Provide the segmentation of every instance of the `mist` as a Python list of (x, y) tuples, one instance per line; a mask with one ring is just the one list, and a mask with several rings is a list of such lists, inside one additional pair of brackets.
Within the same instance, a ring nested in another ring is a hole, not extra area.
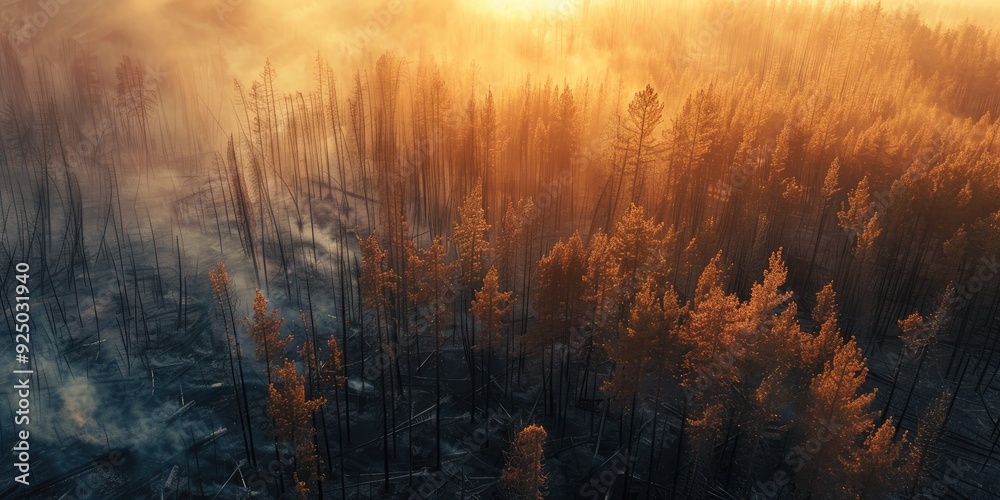
[[(13, 424), (23, 397), (5, 383), (0, 448), (19, 446), (18, 430), (31, 430), (31, 485), (20, 483), (14, 453), (0, 457), (0, 498), (356, 498), (519, 497), (703, 498), (709, 496), (901, 498), (944, 484), (953, 495), (979, 499), (996, 488), (996, 426), (978, 415), (996, 413), (1000, 235), (1000, 38), (1000, 8), (987, 0), (855, 2), (546, 0), (341, 2), (38, 0), (7, 2), (0, 10), (0, 245), (4, 366), (31, 367), (30, 425)], [(795, 465), (782, 461), (814, 440), (833, 416), (848, 427)], [(13, 356), (25, 344), (31, 362)]]

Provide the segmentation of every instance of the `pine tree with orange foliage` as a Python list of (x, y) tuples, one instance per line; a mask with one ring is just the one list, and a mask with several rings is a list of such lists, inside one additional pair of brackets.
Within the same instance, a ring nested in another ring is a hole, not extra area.
[(737, 380), (716, 403), (724, 405), (729, 411), (724, 423), (726, 433), (722, 440), (722, 456), (732, 447), (733, 459), (749, 470), (764, 448), (763, 443), (769, 436), (772, 422), (780, 421), (792, 393), (791, 376), (801, 365), (801, 339), (803, 335), (797, 320), (797, 305), (791, 301), (792, 293), (780, 291), (785, 284), (788, 272), (780, 249), (771, 255), (762, 280), (752, 285), (749, 299), (738, 306), (735, 326), (737, 333), (736, 350), (732, 356)]
[[(341, 420), (339, 392), (340, 387), (346, 380), (346, 375), (343, 368), (342, 354), (335, 336), (331, 335), (327, 340), (323, 348), (317, 346), (315, 330), (309, 327), (305, 314), (302, 314), (302, 322), (304, 331), (303, 342), (297, 352), (304, 368), (304, 375), (306, 383), (306, 396), (321, 396), (326, 403), (320, 407), (320, 417), (322, 424), (327, 459), (327, 463), (332, 473), (332, 453), (327, 430), (326, 415), (327, 403), (336, 402), (337, 423), (339, 432)], [(343, 435), (339, 433), (340, 445), (343, 448)], [(343, 454), (340, 453), (341, 469), (343, 466)]]
[[(713, 83), (688, 96), (674, 120), (671, 128), (663, 131), (664, 140), (670, 143), (667, 162), (666, 189), (672, 193), (670, 207), (674, 217), (673, 226), (692, 229), (702, 224), (702, 217), (709, 187), (710, 174), (721, 161), (719, 152), (725, 131), (722, 104), (719, 94)], [(658, 211), (665, 220), (668, 212), (665, 198)], [(689, 214), (686, 223), (682, 223), (685, 211)]]
[(395, 291), (397, 277), (394, 271), (389, 267), (387, 253), (380, 244), (374, 232), (367, 237), (359, 240), (362, 258), (362, 267), (359, 279), (363, 306), (369, 310), (384, 315), (389, 304), (388, 294)]
[(255, 344), (255, 358), (265, 362), (268, 383), (272, 383), (272, 365), (278, 361), (284, 354), (285, 349), (292, 340), (291, 336), (283, 336), (280, 329), (284, 321), (279, 315), (279, 310), (276, 308), (270, 311), (267, 299), (263, 297), (261, 291), (257, 288), (253, 306), (254, 315), (252, 320), (246, 319), (248, 334)]
[(480, 341), (477, 345), (477, 349), (485, 349), (491, 351), (493, 343), (503, 339), (503, 331), (509, 311), (512, 292), (508, 291), (502, 292), (499, 286), (499, 277), (496, 268), (491, 266), (484, 279), (483, 285), (476, 293), (470, 311), (481, 324), (481, 336)]
[(436, 454), (437, 465), (440, 469), (442, 456), (441, 447), (441, 352), (442, 336), (452, 315), (452, 303), (454, 299), (454, 283), (456, 271), (455, 263), (447, 262), (446, 250), (440, 237), (435, 237), (430, 246), (409, 257), (409, 268), (412, 273), (410, 296), (411, 302), (422, 311), (423, 321), (429, 325), (434, 334), (435, 344), (435, 393), (436, 397), (435, 414)]
[(332, 335), (327, 339), (326, 352), (326, 359), (319, 364), (319, 378), (324, 388), (324, 392), (331, 389), (336, 390), (346, 379), (342, 358), (342, 352), (335, 337)]
[(591, 236), (588, 247), (587, 262), (587, 271), (584, 277), (584, 281), (586, 285), (586, 300), (590, 310), (589, 318), (593, 328), (593, 335), (598, 339), (612, 337), (618, 325), (617, 307), (620, 285), (618, 278), (618, 262), (613, 253), (611, 238), (601, 231)]
[[(315, 329), (311, 328), (305, 313), (300, 311), (303, 333), (303, 341), (297, 352), (303, 368), (303, 375), (306, 399), (323, 395), (323, 387), (320, 378), (320, 368), (321, 359), (316, 344), (316, 334)], [(318, 407), (320, 418), (323, 423), (325, 449), (327, 453), (328, 466), (332, 468), (332, 454), (329, 441), (326, 436), (325, 413), (326, 401)], [(319, 458), (320, 449), (318, 432), (313, 431), (313, 438), (314, 452)], [(318, 480), (317, 485), (318, 492), (322, 492), (322, 482)], [(317, 415), (313, 413), (314, 423)]]
[(802, 342), (803, 364), (803, 370), (811, 376), (820, 372), (825, 362), (833, 359), (836, 350), (842, 343), (837, 317), (836, 300), (836, 295), (833, 289), (833, 284), (829, 282), (816, 296), (816, 303), (811, 313), (812, 321), (819, 326), (815, 335), (804, 334)]
[(543, 446), (547, 438), (547, 433), (543, 426), (532, 424), (519, 431), (506, 456), (506, 461), (500, 479), (500, 485), (511, 498), (522, 500), (541, 500), (547, 479), (543, 465)]
[[(397, 276), (389, 265), (387, 252), (383, 249), (374, 232), (366, 238), (359, 240), (362, 259), (361, 273), (358, 279), (362, 304), (364, 308), (372, 312), (375, 316), (377, 345), (379, 346), (380, 366), (386, 366), (385, 359), (386, 342), (384, 338), (384, 328), (387, 324), (391, 315), (389, 309), (391, 302), (389, 297), (397, 288)], [(362, 370), (364, 366), (364, 360), (362, 360)]]
[[(654, 414), (651, 447), (655, 445), (657, 419), (661, 384), (668, 368), (679, 363), (679, 344), (677, 336), (677, 328), (683, 312), (678, 302), (678, 297), (672, 288), (660, 289), (653, 277), (649, 277), (642, 285), (629, 311), (629, 322), (624, 333), (615, 340), (606, 342), (604, 348), (614, 368), (609, 379), (602, 385), (601, 390), (627, 407), (630, 411), (628, 440), (625, 449), (632, 449), (636, 436), (636, 426), (635, 419), (639, 404), (638, 397), (644, 381), (650, 378), (654, 380), (656, 401), (653, 406)], [(627, 468), (625, 491), (628, 495), (633, 469), (630, 464)]]
[(782, 252), (780, 248), (769, 257), (768, 268), (764, 271), (762, 280), (752, 285), (749, 299), (741, 304), (738, 310), (737, 328), (739, 333), (738, 341), (747, 348), (739, 358), (745, 362), (738, 363), (742, 371), (739, 377), (744, 384), (752, 384), (771, 373), (780, 370), (782, 374), (790, 373), (794, 366), (800, 362), (800, 352), (801, 333), (796, 319), (797, 307), (794, 302), (790, 302), (792, 296), (791, 292), (781, 291), (786, 282), (788, 271), (782, 259)]
[(577, 233), (568, 240), (557, 242), (547, 254), (538, 262), (538, 292), (535, 297), (535, 308), (539, 317), (540, 334), (544, 336), (543, 342), (548, 343), (564, 337), (583, 318), (585, 305), (583, 300), (584, 288), (584, 280), (587, 270), (587, 253), (578, 232)]
[[(621, 122), (624, 129), (624, 144), (618, 144), (619, 148), (626, 148), (623, 157), (631, 161), (632, 180), (625, 199), (633, 203), (638, 203), (642, 201), (650, 166), (663, 150), (661, 143), (653, 134), (662, 120), (663, 103), (659, 101), (657, 92), (648, 84), (643, 90), (636, 92), (633, 99), (628, 106), (628, 116)], [(625, 182), (626, 170), (623, 164), (621, 175), (622, 182)], [(621, 186), (619, 192), (626, 188)]]
[(735, 295), (726, 293), (722, 286), (724, 275), (721, 265), (721, 251), (708, 264), (698, 279), (688, 320), (678, 333), (687, 350), (683, 358), (684, 373), (681, 378), (681, 384), (686, 394), (687, 404), (687, 419), (695, 431), (696, 442), (706, 443), (721, 430), (722, 423), (718, 418), (722, 405), (715, 402), (725, 394), (724, 388), (731, 386), (738, 378), (735, 363), (738, 356), (742, 356), (745, 347), (737, 342), (736, 318), (739, 301)]
[(306, 500), (310, 498), (310, 491), (305, 481), (300, 481), (298, 472), (293, 472), (293, 496), (295, 500)]
[(912, 483), (915, 471), (909, 463), (909, 443), (905, 431), (899, 440), (895, 440), (896, 427), (890, 418), (864, 439), (864, 443), (857, 452), (851, 468), (847, 470), (849, 474), (843, 481), (839, 497), (860, 499), (871, 498), (889, 498), (892, 493), (900, 490)]
[(823, 239), (824, 231), (826, 229), (833, 197), (839, 190), (839, 183), (840, 163), (839, 158), (834, 158), (827, 170), (820, 191), (820, 195), (818, 202), (820, 212), (815, 239), (813, 240), (812, 249), (809, 259), (809, 264), (805, 274), (802, 280), (802, 284), (808, 284), (815, 268)]
[[(913, 373), (913, 379), (900, 412), (900, 422), (905, 418), (913, 398), (913, 394), (919, 381), (927, 359), (929, 349), (937, 343), (939, 335), (945, 332), (952, 319), (952, 308), (955, 302), (955, 289), (949, 284), (939, 297), (934, 311), (926, 320), (916, 311), (905, 319), (898, 322), (900, 329), (900, 336), (904, 345), (904, 352), (919, 359), (917, 366)], [(898, 382), (898, 377), (903, 358), (900, 358), (883, 415), (887, 413)]]
[(274, 432), (277, 442), (292, 446), (296, 459), (296, 470), (306, 472), (313, 477), (319, 477), (319, 459), (313, 437), (315, 430), (312, 424), (313, 413), (325, 404), (325, 400), (322, 396), (307, 398), (304, 377), (298, 374), (294, 361), (286, 359), (283, 364), (275, 368), (275, 382), (270, 384), (266, 404), (267, 411), (274, 424)]
[(875, 392), (860, 392), (867, 376), (868, 370), (860, 349), (852, 338), (838, 348), (832, 360), (826, 362), (823, 371), (812, 380), (809, 388), (806, 405), (797, 432), (800, 442), (807, 444), (811, 438), (819, 441), (822, 445), (806, 459), (802, 457), (802, 465), (796, 479), (797, 486), (802, 492), (817, 495), (835, 495), (846, 481), (845, 472), (854, 469), (858, 455), (858, 440), (873, 430), (875, 413), (869, 409), (875, 397)]
[(483, 278), (484, 261), (485, 257), (490, 251), (490, 245), (485, 236), (490, 227), (486, 220), (485, 211), (483, 207), (483, 199), (482, 182), (478, 180), (473, 190), (464, 200), (459, 210), (458, 219), (453, 228), (454, 240), (458, 250), (461, 267), (461, 282), (468, 287), (472, 287)]
[[(518, 200), (518, 204), (509, 203), (501, 221), (499, 242), (497, 249), (497, 258), (502, 287), (514, 291), (514, 299), (518, 302), (521, 319), (521, 334), (525, 332), (529, 308), (532, 271), (536, 262), (533, 255), (536, 238), (540, 228), (538, 223), (539, 211), (532, 198)], [(515, 310), (512, 306), (512, 324)]]
[(620, 320), (626, 320), (630, 302), (648, 276), (656, 271), (662, 263), (661, 249), (663, 224), (656, 224), (652, 218), (646, 219), (644, 209), (640, 206), (631, 204), (616, 226), (615, 232), (611, 239), (610, 246), (611, 254), (617, 260), (618, 282), (620, 295), (618, 299), (621, 315)]
[(847, 203), (837, 215), (840, 227), (848, 234), (849, 240), (853, 245), (853, 254), (858, 261), (865, 262), (871, 258), (875, 240), (880, 235), (882, 231), (878, 221), (878, 215), (875, 201), (871, 198), (869, 182), (866, 176), (859, 183), (855, 189), (850, 192)]
[[(487, 233), (490, 227), (486, 220), (485, 211), (483, 207), (483, 198), (482, 179), (478, 179), (473, 190), (463, 201), (459, 209), (458, 218), (453, 227), (453, 240), (458, 249), (460, 278), (463, 287), (461, 294), (462, 309), (468, 312), (470, 299), (474, 289), (482, 282), (486, 257), (490, 250)], [(475, 419), (475, 400), (477, 371), (474, 350), (477, 344), (476, 339), (475, 323), (470, 323), (468, 315), (460, 315), (460, 333), (469, 368), (471, 387), (470, 418)]]
[[(502, 342), (505, 336), (504, 332), (509, 311), (512, 292), (508, 291), (502, 292), (499, 286), (499, 278), (496, 268), (491, 266), (484, 279), (482, 288), (476, 292), (470, 311), (481, 326), (480, 340), (476, 347), (481, 350), (486, 368), (486, 375), (482, 389), (486, 397), (485, 412), (489, 414), (493, 375), (492, 370), (493, 346), (497, 343)], [(489, 425), (487, 425), (487, 440), (489, 435)]]
[[(375, 315), (376, 344), (378, 348), (377, 366), (381, 393), (383, 433), (383, 470), (385, 479), (388, 480), (389, 469), (388, 460), (388, 438), (390, 431), (389, 419), (395, 420), (395, 389), (394, 380), (391, 376), (393, 369), (392, 360), (398, 360), (389, 344), (388, 334), (385, 329), (393, 315), (388, 311), (391, 305), (390, 294), (397, 289), (397, 276), (388, 263), (388, 254), (379, 243), (376, 235), (373, 233), (360, 241), (362, 260), (362, 268), (359, 280), (360, 292), (363, 306)], [(395, 424), (391, 424), (395, 441)], [(364, 362), (362, 359), (362, 373), (365, 373)], [(399, 367), (397, 363), (395, 367), (398, 374)]]
[[(344, 450), (344, 435), (341, 429), (341, 413), (339, 389), (345, 385), (347, 378), (342, 359), (343, 355), (335, 336), (331, 334), (326, 343), (326, 359), (320, 362), (318, 369), (321, 392), (325, 401), (334, 401), (337, 420), (338, 438), (340, 449)], [(346, 479), (341, 473), (341, 496), (346, 498)], [(340, 452), (338, 456), (340, 461), (340, 470), (344, 471), (344, 453)], [(329, 444), (328, 446), (328, 459), (332, 466), (332, 461), (329, 455)], [(323, 424), (325, 433), (326, 426), (325, 417)], [(347, 395), (345, 386), (345, 397)]]
[(670, 365), (678, 346), (677, 329), (682, 312), (677, 295), (672, 289), (661, 290), (651, 277), (642, 286), (636, 296), (629, 313), (629, 325), (618, 339), (606, 341), (604, 347), (610, 360), (614, 362), (615, 369), (602, 387), (602, 391), (621, 401), (635, 398), (644, 377), (650, 367), (658, 368), (655, 373), (661, 374)]
[(768, 258), (768, 269), (764, 271), (763, 280), (752, 284), (750, 298), (740, 307), (739, 316), (740, 326), (747, 342), (754, 343), (764, 336), (773, 323), (776, 312), (785, 306), (791, 298), (791, 292), (781, 292), (780, 288), (785, 284), (788, 271), (782, 260), (782, 252), (780, 248)]
[[(548, 369), (548, 374), (543, 376), (543, 390), (546, 395), (546, 410), (556, 405), (554, 400), (562, 401), (562, 380), (559, 381), (559, 397), (555, 396), (554, 381), (555, 342), (562, 341), (566, 346), (570, 345), (569, 337), (579, 327), (586, 314), (586, 304), (584, 300), (584, 277), (587, 270), (587, 257), (582, 240), (577, 233), (568, 240), (557, 242), (549, 252), (538, 263), (538, 289), (534, 300), (539, 319), (539, 327), (532, 337), (533, 344), (542, 348), (543, 370)], [(561, 360), (564, 366), (568, 365), (569, 347)], [(546, 367), (544, 349), (549, 348), (549, 359)]]
[(921, 479), (927, 476), (930, 468), (934, 466), (940, 457), (940, 451), (931, 449), (942, 435), (949, 415), (950, 405), (955, 396), (953, 391), (945, 390), (931, 401), (919, 420), (912, 444), (909, 460), (909, 474), (913, 482), (912, 486), (916, 487)]

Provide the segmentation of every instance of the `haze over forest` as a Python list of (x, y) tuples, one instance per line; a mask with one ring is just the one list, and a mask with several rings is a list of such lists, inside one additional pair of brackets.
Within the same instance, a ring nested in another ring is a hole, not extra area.
[[(0, 324), (0, 365), (17, 371), (14, 350), (30, 347), (31, 424), (21, 427), (14, 375), (3, 375), (0, 425), (0, 462), (0, 498), (996, 498), (1000, 480), (1000, 5), (990, 0), (803, 1), (427, 0), (368, 2), (13, 0), (0, 7)], [(30, 485), (18, 480), (18, 430), (30, 429)]]

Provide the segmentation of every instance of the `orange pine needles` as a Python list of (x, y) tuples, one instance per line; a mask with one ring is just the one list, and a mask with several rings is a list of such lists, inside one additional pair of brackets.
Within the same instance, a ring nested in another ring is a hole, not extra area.
[(255, 357), (268, 365), (268, 369), (282, 357), (286, 348), (292, 339), (288, 336), (283, 336), (280, 329), (284, 321), (279, 315), (279, 309), (269, 311), (268, 302), (257, 288), (253, 305), (253, 319), (248, 321), (247, 332), (255, 344)]
[(485, 348), (489, 350), (495, 342), (503, 341), (503, 332), (509, 312), (512, 292), (508, 291), (500, 292), (498, 271), (491, 266), (484, 279), (482, 288), (477, 291), (470, 310), (474, 316), (481, 324), (481, 331), (480, 343), (475, 347), (481, 349)]
[(542, 492), (547, 479), (543, 466), (543, 446), (547, 437), (547, 433), (543, 426), (532, 424), (519, 431), (510, 449), (506, 454), (506, 462), (500, 480), (502, 487), (514, 498), (522, 500), (539, 500), (543, 498)]
[(490, 227), (486, 221), (483, 200), (482, 182), (478, 181), (472, 192), (465, 199), (460, 207), (458, 220), (455, 224), (453, 229), (454, 241), (458, 249), (462, 272), (462, 281), (467, 287), (482, 279), (483, 265), (484, 256), (490, 251), (489, 243), (486, 239), (486, 233)]

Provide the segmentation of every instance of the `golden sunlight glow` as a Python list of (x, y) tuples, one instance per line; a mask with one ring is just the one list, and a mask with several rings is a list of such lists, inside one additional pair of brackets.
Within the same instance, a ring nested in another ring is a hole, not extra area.
[(570, 15), (578, 8), (579, 0), (488, 0), (484, 2), (473, 2), (487, 7), (494, 12), (500, 14), (505, 14), (511, 16), (525, 16), (557, 14)]
[(0, 443), (13, 442), (11, 466), (0, 464), (0, 498), (46, 498), (81, 489), (98, 498), (525, 498), (562, 497), (627, 498), (1000, 498), (999, 422), (1000, 410), (1000, 262), (1000, 0), (0, 0), (0, 327), (0, 363), (5, 366)]

